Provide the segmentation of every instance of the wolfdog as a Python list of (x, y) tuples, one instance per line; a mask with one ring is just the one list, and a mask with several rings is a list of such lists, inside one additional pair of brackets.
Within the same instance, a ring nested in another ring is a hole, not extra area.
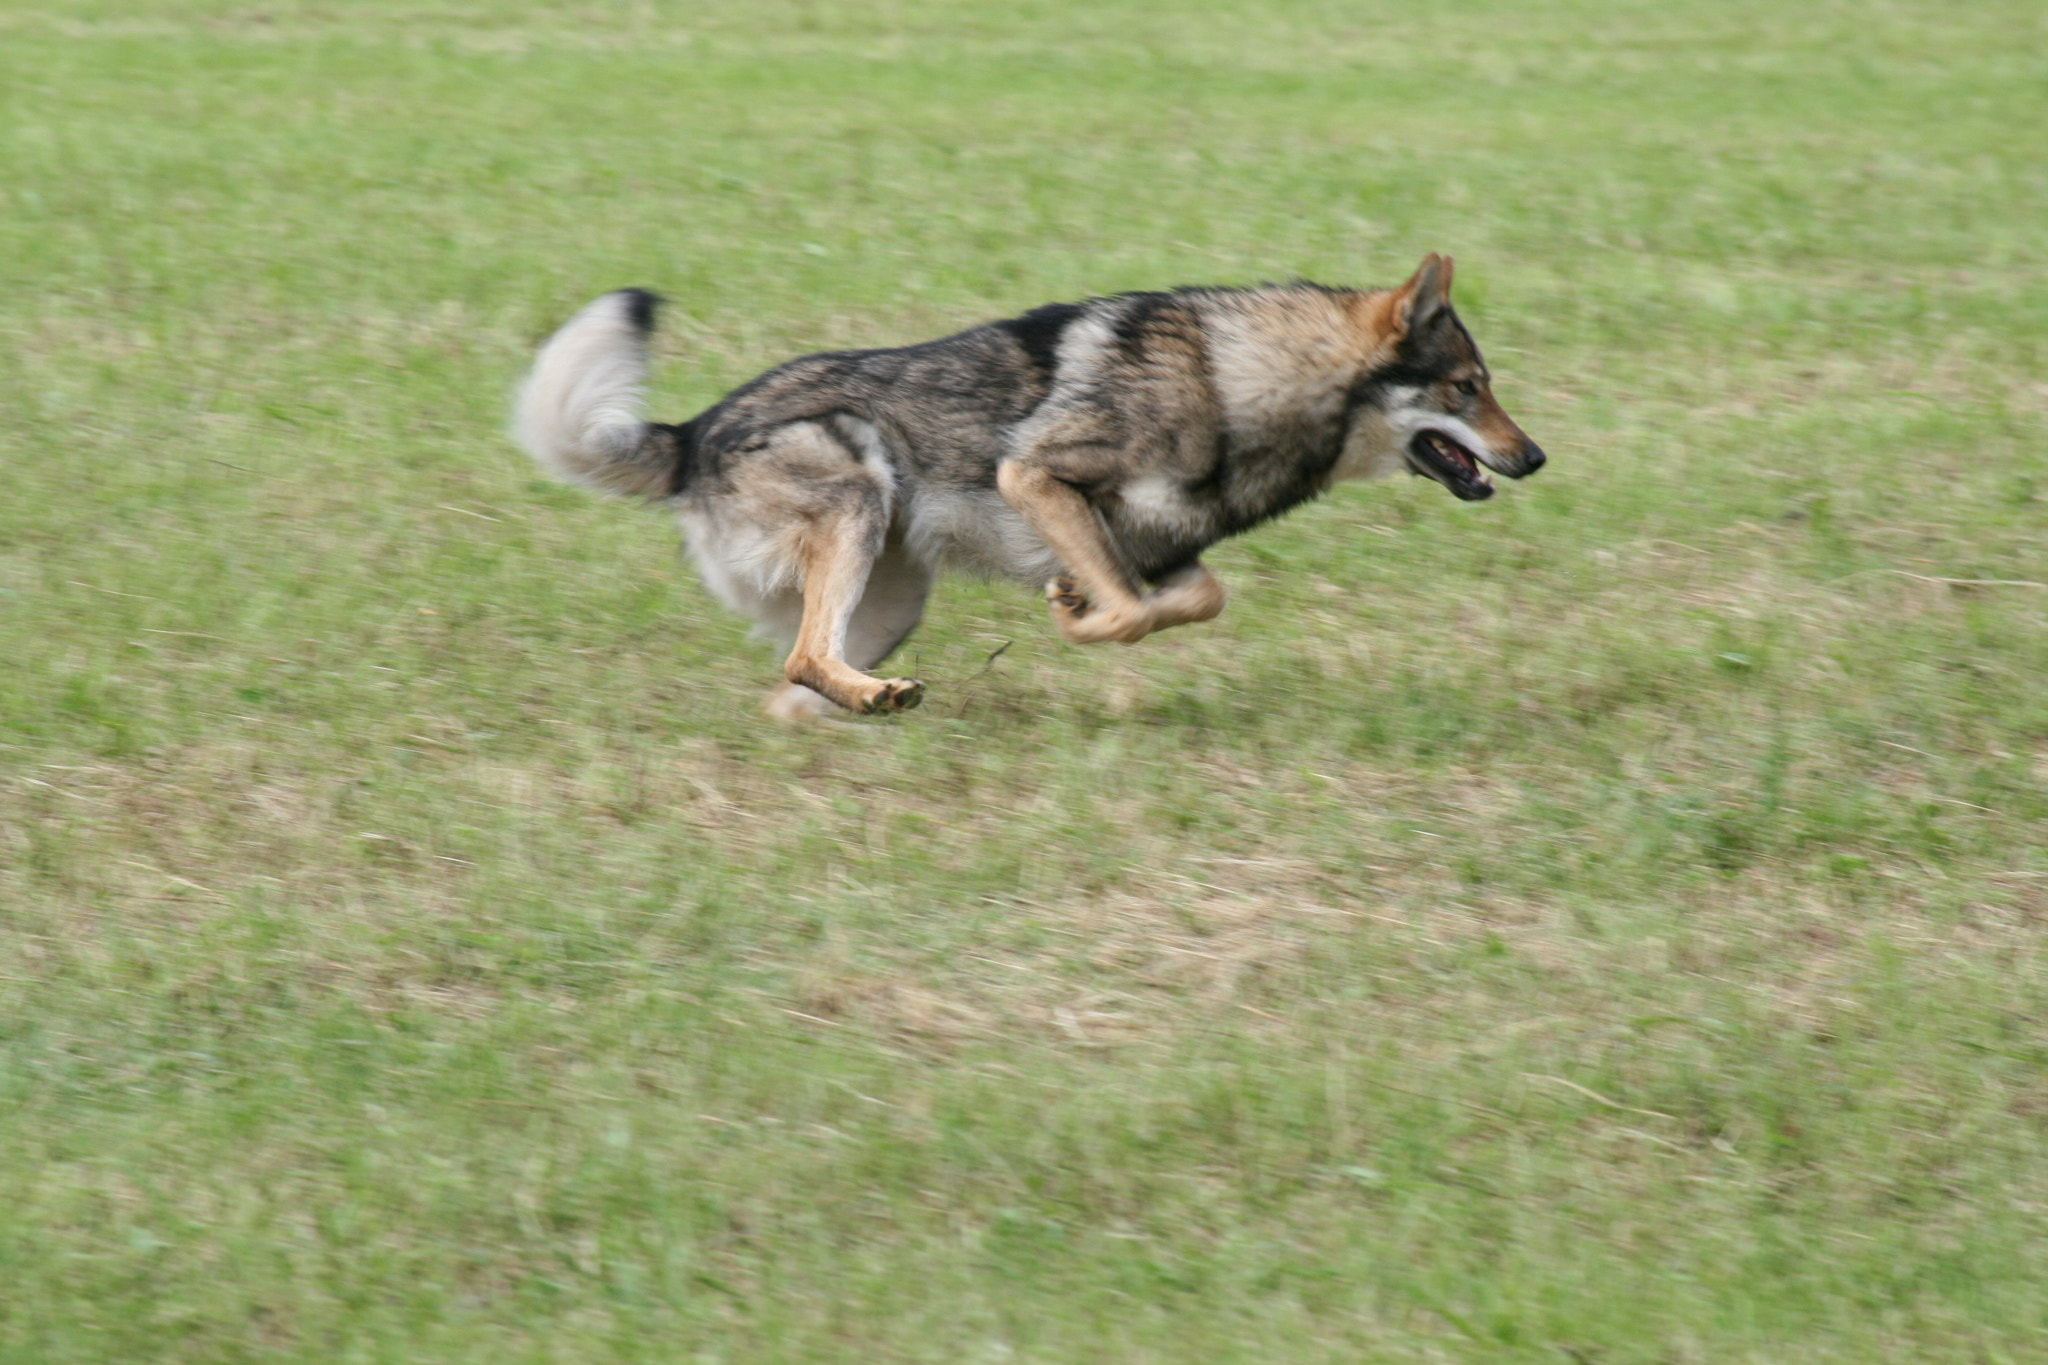
[(1134, 642), (1152, 632), (1218, 616), (1227, 593), (1199, 559), (1205, 549), (1347, 481), (1407, 471), (1434, 479), (1464, 501), (1492, 496), (1486, 469), (1521, 479), (1546, 458), (1492, 397), (1489, 370), (1449, 301), (1453, 261), (1434, 253), (1398, 288), (1354, 291), (1305, 283), (1133, 293), (1046, 306), (921, 345), (808, 355), (768, 371), (680, 425), (646, 421), (642, 403), (656, 295), (631, 288), (598, 297), (545, 342), (516, 402), (515, 435), (543, 467), (573, 482), (672, 505), (709, 590), (788, 647), (784, 676), (765, 708), (776, 717), (906, 710), (923, 700), (921, 681), (869, 675), (917, 626), (934, 575), (947, 568), (1044, 585), (1053, 623), (1071, 643)]

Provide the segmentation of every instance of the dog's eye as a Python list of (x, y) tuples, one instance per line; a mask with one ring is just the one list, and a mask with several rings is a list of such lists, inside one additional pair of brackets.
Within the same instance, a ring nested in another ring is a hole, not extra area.
[(1475, 381), (1467, 380), (1459, 380), (1454, 383), (1455, 390), (1462, 396), (1469, 397), (1476, 395), (1479, 387)]

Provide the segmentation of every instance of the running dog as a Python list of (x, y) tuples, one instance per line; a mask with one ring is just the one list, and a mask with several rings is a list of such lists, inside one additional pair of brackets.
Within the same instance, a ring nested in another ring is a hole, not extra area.
[(1205, 549), (1319, 495), (1338, 481), (1416, 472), (1469, 502), (1493, 495), (1485, 470), (1521, 479), (1546, 458), (1492, 397), (1488, 367), (1449, 302), (1453, 261), (1432, 253), (1399, 288), (1355, 291), (1305, 283), (1133, 293), (1046, 306), (921, 345), (810, 355), (772, 369), (680, 425), (646, 421), (642, 398), (657, 297), (641, 289), (618, 290), (589, 304), (544, 344), (516, 402), (515, 436), (544, 468), (570, 481), (673, 506), (709, 590), (791, 649), (767, 710), (778, 717), (901, 711), (922, 701), (922, 682), (869, 675), (917, 626), (934, 575), (947, 568), (1044, 586), (1054, 624), (1073, 643), (1134, 642), (1153, 632), (1218, 616), (1227, 592), (1199, 560)]

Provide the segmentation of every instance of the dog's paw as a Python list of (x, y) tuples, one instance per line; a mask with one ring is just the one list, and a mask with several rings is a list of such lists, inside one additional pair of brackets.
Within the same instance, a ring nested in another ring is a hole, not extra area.
[(916, 708), (924, 698), (925, 686), (920, 680), (900, 679), (886, 680), (867, 701), (864, 709), (869, 714), (888, 714)]
[(1063, 576), (1050, 580), (1045, 586), (1045, 592), (1049, 605), (1057, 615), (1077, 617), (1087, 614), (1091, 604), (1072, 578)]

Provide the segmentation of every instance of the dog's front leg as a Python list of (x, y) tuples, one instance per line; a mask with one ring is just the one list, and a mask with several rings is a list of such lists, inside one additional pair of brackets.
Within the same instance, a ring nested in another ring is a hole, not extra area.
[(1223, 584), (1205, 566), (1196, 562), (1164, 578), (1146, 600), (1153, 614), (1153, 630), (1214, 619), (1223, 611), (1229, 596)]
[(1119, 562), (1091, 505), (1080, 491), (1042, 466), (1020, 459), (1010, 459), (997, 470), (997, 488), (1005, 500), (1055, 553), (1069, 574), (1047, 585), (1049, 606), (1056, 625), (1069, 642), (1083, 644), (1113, 641), (1132, 643), (1159, 627), (1152, 605)]

